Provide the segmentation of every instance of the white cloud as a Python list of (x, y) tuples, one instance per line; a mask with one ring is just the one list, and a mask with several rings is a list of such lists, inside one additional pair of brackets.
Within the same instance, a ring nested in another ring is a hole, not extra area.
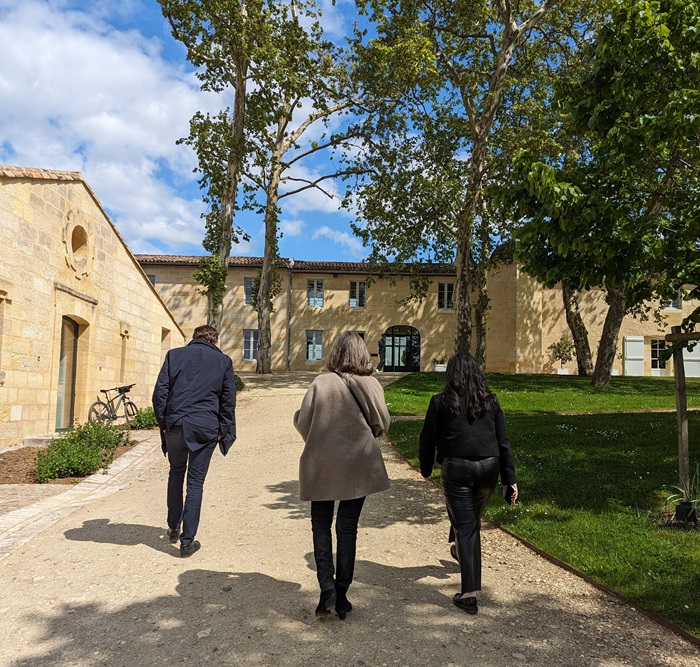
[[(175, 142), (189, 133), (189, 119), (198, 110), (214, 112), (227, 102), (214, 95), (201, 93), (198, 81), (184, 59), (183, 48), (168, 36), (168, 29), (151, 0), (93, 0), (0, 0), (0, 164), (80, 171), (134, 252), (202, 253), (204, 203), (193, 172), (197, 158), (190, 148)], [(308, 226), (317, 227), (328, 219), (332, 226), (347, 224), (348, 214), (338, 210), (343, 184), (327, 180), (321, 186), (335, 196), (331, 199), (318, 190), (311, 189), (280, 201), (285, 217), (280, 228), (292, 244), (307, 243)], [(321, 0), (324, 10), (323, 25), (337, 38), (346, 34), (353, 10), (352, 0)], [(333, 244), (344, 247), (343, 254), (361, 255), (361, 244), (349, 234), (322, 227), (315, 245), (327, 256), (332, 256)], [(233, 247), (233, 255), (263, 255), (263, 237), (257, 233), (261, 222), (240, 211), (240, 224), (255, 230), (250, 241)], [(312, 180), (325, 173), (327, 156), (318, 155), (294, 166), (293, 176)], [(324, 129), (320, 123), (307, 134), (317, 140)], [(346, 120), (332, 119), (332, 129)], [(284, 188), (297, 187), (289, 181)]]
[(361, 259), (365, 256), (366, 251), (359, 239), (346, 232), (333, 229), (328, 226), (324, 226), (317, 229), (313, 232), (312, 239), (326, 238), (346, 248), (351, 256)]
[(0, 101), (3, 111), (0, 121), (0, 162), (23, 166), (82, 171), (89, 185), (112, 215), (123, 236), (134, 250), (147, 247), (149, 239), (157, 238), (174, 253), (179, 243), (201, 245), (203, 226), (199, 213), (204, 209), (191, 171), (196, 163), (193, 151), (174, 142), (188, 132), (189, 117), (209, 101), (199, 90), (194, 75), (164, 60), (160, 55), (161, 43), (132, 30), (119, 32), (95, 16), (105, 14), (107, 5), (93, 15), (67, 10), (65, 4), (25, 0), (21, 3), (0, 0)]
[(300, 236), (305, 226), (304, 222), (300, 220), (282, 220), (279, 226), (280, 230), (285, 236), (290, 237), (295, 237)]

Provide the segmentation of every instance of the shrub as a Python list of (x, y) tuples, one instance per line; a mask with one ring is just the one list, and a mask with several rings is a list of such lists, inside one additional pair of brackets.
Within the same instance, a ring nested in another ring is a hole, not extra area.
[(560, 340), (550, 345), (547, 349), (550, 353), (553, 359), (559, 361), (562, 366), (572, 360), (575, 355), (575, 345), (572, 339), (567, 339), (564, 335)]
[(240, 390), (244, 388), (244, 384), (241, 378), (237, 375), (235, 375), (235, 384), (236, 390)]
[(104, 467), (105, 473), (109, 465), (113, 460), (117, 446), (129, 444), (128, 431), (100, 422), (88, 423), (77, 426), (71, 431), (56, 439), (46, 449), (38, 451), (35, 474), (36, 482), (43, 483), (58, 478), (75, 476), (80, 477), (89, 475)]
[(131, 422), (131, 427), (135, 429), (147, 429), (157, 427), (158, 425), (152, 406), (138, 410)]

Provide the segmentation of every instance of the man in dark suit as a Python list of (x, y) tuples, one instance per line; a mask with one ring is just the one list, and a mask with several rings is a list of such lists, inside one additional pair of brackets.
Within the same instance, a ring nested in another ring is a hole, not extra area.
[[(195, 328), (192, 340), (187, 346), (171, 350), (167, 353), (155, 386), (152, 399), (155, 415), (160, 428), (163, 451), (170, 463), (167, 495), (169, 538), (173, 545), (180, 538), (180, 557), (189, 557), (202, 546), (194, 539), (199, 523), (204, 482), (213, 452), (217, 442), (224, 457), (236, 438), (235, 411), (236, 398), (235, 381), (231, 359), (217, 348), (218, 334), (215, 328), (205, 325)], [(187, 476), (186, 498), (183, 505), (183, 487), (186, 472)]]

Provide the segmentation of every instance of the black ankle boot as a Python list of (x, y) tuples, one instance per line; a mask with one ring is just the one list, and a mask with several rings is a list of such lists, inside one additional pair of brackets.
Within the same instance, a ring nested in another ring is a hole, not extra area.
[(318, 605), (315, 611), (315, 615), (318, 616), (329, 614), (332, 609), (336, 606), (337, 597), (334, 588), (321, 592)]
[(346, 596), (346, 591), (338, 590), (335, 605), (336, 612), (340, 620), (345, 620), (348, 612), (352, 611), (352, 605)]

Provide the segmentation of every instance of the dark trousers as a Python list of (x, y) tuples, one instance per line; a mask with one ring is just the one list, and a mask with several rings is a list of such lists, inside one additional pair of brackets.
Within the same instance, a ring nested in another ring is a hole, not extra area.
[(337, 567), (336, 576), (334, 580), (334, 569), (331, 530), (334, 511), (334, 501), (311, 501), (311, 514), (314, 554), (317, 571), (317, 576), (321, 591), (336, 590), (342, 593), (346, 593), (353, 579), (355, 560), (358, 523), (365, 497), (355, 499), (339, 501), (336, 522), (336, 532), (337, 548), (336, 555)]
[[(170, 529), (177, 528), (182, 522), (181, 545), (190, 545), (196, 534), (200, 518), (204, 482), (216, 444), (216, 442), (196, 451), (189, 450), (187, 446), (180, 426), (175, 425), (165, 434), (168, 458), (170, 465), (167, 494), (168, 517), (167, 522)], [(187, 474), (186, 496), (183, 504), (183, 489), (186, 472)]]
[(379, 362), (377, 366), (377, 371), (381, 371), (384, 369), (385, 363), (385, 354), (380, 353), (379, 356)]
[(441, 479), (446, 501), (447, 510), (455, 535), (461, 573), (461, 593), (481, 590), (481, 565), (480, 522), (482, 513), (496, 485), (499, 472), (499, 457), (490, 457), (479, 460), (473, 460), (461, 458), (445, 458), (442, 464)]

